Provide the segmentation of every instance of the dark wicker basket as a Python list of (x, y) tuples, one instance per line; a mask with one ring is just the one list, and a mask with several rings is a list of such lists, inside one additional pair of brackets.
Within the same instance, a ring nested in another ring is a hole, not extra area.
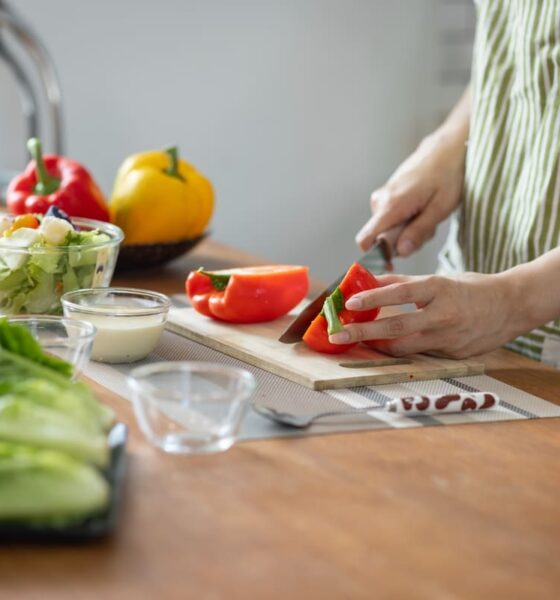
[(208, 234), (206, 233), (195, 238), (166, 243), (150, 244), (140, 244), (122, 245), (120, 249), (116, 269), (119, 272), (158, 267), (188, 252), (202, 241)]

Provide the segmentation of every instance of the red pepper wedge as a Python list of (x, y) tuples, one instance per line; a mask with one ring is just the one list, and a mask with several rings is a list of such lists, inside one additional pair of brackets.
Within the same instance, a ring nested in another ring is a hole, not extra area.
[(45, 214), (51, 205), (64, 210), (70, 217), (81, 217), (105, 221), (109, 221), (109, 213), (103, 194), (87, 170), (77, 162), (68, 158), (56, 155), (47, 155), (43, 156), (40, 141), (35, 138), (28, 140), (28, 150), (34, 159), (29, 163), (24, 172), (11, 180), (6, 193), (6, 200), (8, 208), (12, 214), (20, 215), (26, 213)]
[(344, 344), (333, 344), (329, 342), (329, 335), (341, 330), (343, 325), (358, 322), (370, 321), (375, 319), (379, 312), (379, 308), (365, 311), (351, 311), (344, 307), (346, 301), (352, 296), (359, 292), (378, 287), (378, 283), (375, 277), (364, 267), (358, 263), (352, 263), (341, 283), (326, 300), (322, 312), (312, 321), (303, 337), (303, 341), (311, 348), (319, 352), (331, 354), (336, 354), (345, 352), (357, 345), (356, 343)]
[(309, 289), (308, 268), (304, 266), (280, 265), (269, 265), (218, 271), (206, 271), (202, 268), (190, 273), (186, 281), (186, 293), (194, 309), (202, 314), (215, 319), (232, 323), (254, 323), (274, 320), (286, 314), (305, 297)]

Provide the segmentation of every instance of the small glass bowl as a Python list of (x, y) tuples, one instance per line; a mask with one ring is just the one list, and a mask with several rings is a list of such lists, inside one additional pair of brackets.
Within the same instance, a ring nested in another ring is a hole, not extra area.
[(241, 423), (256, 385), (255, 377), (246, 370), (215, 363), (197, 362), (161, 362), (135, 368), (129, 375), (128, 384), (133, 396), (134, 411), (141, 430), (151, 443), (169, 453), (184, 454), (210, 453), (227, 450), (235, 443)]
[(77, 378), (89, 360), (96, 331), (95, 327), (89, 322), (54, 316), (42, 316), (28, 315), (7, 318), (9, 322), (23, 326), (29, 331), (47, 353), (54, 355), (72, 364), (74, 368), (73, 379)]
[(164, 328), (171, 303), (168, 297), (160, 293), (139, 289), (114, 287), (112, 288), (91, 288), (69, 292), (62, 297), (62, 303), (65, 316), (87, 321), (95, 325), (97, 330), (91, 355), (92, 360), (109, 363), (127, 363), (139, 361), (152, 352), (159, 340)]

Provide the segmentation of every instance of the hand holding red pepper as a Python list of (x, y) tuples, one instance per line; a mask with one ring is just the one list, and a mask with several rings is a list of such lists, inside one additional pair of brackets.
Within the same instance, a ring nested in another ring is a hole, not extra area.
[(14, 214), (36, 213), (43, 214), (53, 205), (64, 210), (70, 217), (81, 217), (105, 221), (109, 221), (109, 214), (103, 194), (87, 170), (76, 161), (58, 155), (47, 155), (43, 156), (40, 141), (32, 137), (28, 142), (28, 149), (33, 158), (21, 175), (17, 176), (10, 182), (6, 196), (8, 209)]
[(333, 354), (345, 352), (355, 346), (357, 342), (346, 344), (334, 344), (329, 341), (329, 336), (343, 330), (343, 325), (358, 322), (371, 321), (375, 319), (379, 312), (379, 308), (363, 311), (353, 311), (345, 308), (345, 302), (354, 295), (360, 292), (378, 287), (377, 279), (366, 269), (358, 263), (354, 263), (348, 270), (343, 280), (335, 290), (325, 301), (323, 309), (319, 315), (312, 321), (303, 337), (303, 341), (310, 347), (319, 352)]
[(202, 314), (218, 320), (234, 323), (254, 323), (274, 320), (287, 313), (293, 308), (306, 296), (309, 286), (307, 266), (272, 265), (267, 266), (239, 268), (226, 271), (206, 271), (201, 268), (190, 273), (186, 281), (186, 292), (195, 310)]

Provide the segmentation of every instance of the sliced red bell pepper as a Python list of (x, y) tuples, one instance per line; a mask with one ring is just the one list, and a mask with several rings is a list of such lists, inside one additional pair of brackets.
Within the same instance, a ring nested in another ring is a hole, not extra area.
[(23, 173), (11, 180), (6, 193), (6, 200), (8, 208), (12, 214), (20, 215), (27, 213), (45, 214), (50, 206), (56, 206), (72, 217), (81, 217), (105, 221), (109, 221), (109, 213), (103, 194), (87, 170), (76, 161), (57, 155), (43, 155), (39, 140), (33, 138), (28, 141), (28, 148), (34, 160), (30, 162)]
[(345, 302), (352, 296), (362, 291), (378, 287), (378, 283), (375, 277), (364, 267), (358, 263), (352, 263), (341, 283), (325, 301), (322, 312), (312, 321), (303, 337), (303, 341), (310, 347), (318, 352), (334, 354), (345, 352), (358, 344), (355, 343), (345, 344), (333, 344), (329, 342), (329, 336), (342, 330), (344, 325), (356, 322), (372, 321), (376, 318), (379, 312), (379, 308), (365, 311), (352, 311), (345, 308)]
[(284, 315), (297, 305), (306, 295), (309, 287), (308, 268), (303, 266), (277, 265), (250, 267), (219, 271), (206, 271), (202, 268), (190, 273), (186, 281), (186, 293), (193, 307), (200, 313), (218, 320), (234, 323), (253, 323), (274, 320)]

